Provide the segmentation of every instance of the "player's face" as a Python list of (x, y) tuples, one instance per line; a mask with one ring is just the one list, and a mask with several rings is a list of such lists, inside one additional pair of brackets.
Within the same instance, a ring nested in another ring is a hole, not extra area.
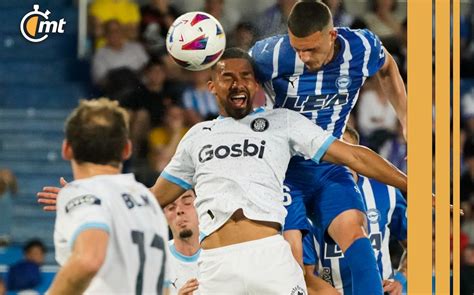
[(216, 65), (212, 79), (208, 85), (210, 92), (215, 95), (219, 106), (221, 115), (232, 117), (236, 119), (240, 119), (244, 117), (252, 111), (252, 107), (255, 94), (258, 88), (258, 84), (255, 78), (253, 69), (251, 65), (246, 59), (236, 58), (221, 60)]
[(164, 213), (172, 232), (175, 239), (179, 238), (182, 239), (190, 238), (194, 233), (197, 233), (198, 229), (198, 219), (196, 210), (194, 204), (195, 196), (193, 191), (189, 190), (182, 195), (174, 202), (170, 204), (164, 208)]
[(306, 37), (297, 37), (292, 34), (291, 31), (288, 31), (290, 44), (297, 53), (302, 62), (303, 62), (310, 71), (317, 71), (324, 65), (331, 61), (334, 51), (334, 43), (337, 37), (337, 31), (331, 26), (320, 31), (318, 31)]

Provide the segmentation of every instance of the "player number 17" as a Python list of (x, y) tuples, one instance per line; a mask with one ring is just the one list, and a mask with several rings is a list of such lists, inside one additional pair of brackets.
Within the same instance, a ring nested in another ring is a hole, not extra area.
[[(132, 242), (138, 246), (139, 262), (139, 270), (137, 275), (136, 284), (136, 288), (135, 295), (141, 295), (143, 290), (143, 276), (145, 264), (146, 257), (145, 248), (145, 234), (140, 231), (133, 230), (131, 232)], [(163, 286), (165, 269), (166, 259), (165, 244), (163, 238), (156, 234), (155, 233), (150, 247), (156, 249), (161, 250), (163, 254), (163, 258), (162, 262), (161, 269), (157, 284), (157, 294), (163, 294)]]

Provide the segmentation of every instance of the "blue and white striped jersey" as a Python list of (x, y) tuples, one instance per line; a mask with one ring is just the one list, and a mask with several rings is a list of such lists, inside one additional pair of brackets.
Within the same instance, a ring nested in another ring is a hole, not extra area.
[(367, 78), (375, 74), (383, 65), (385, 61), (385, 54), (381, 43), (377, 36), (367, 30), (355, 30), (341, 27), (336, 28), (338, 32), (337, 41), (341, 46), (336, 58), (316, 72), (309, 72), (290, 44), (288, 35), (278, 35), (257, 42), (249, 52), (257, 64), (257, 77), (262, 84), (267, 95), (267, 105), (276, 108), (288, 108), (299, 112), (325, 130), (331, 131), (334, 137), (341, 138), (350, 113), (357, 101), (360, 89)]
[[(407, 240), (407, 232), (406, 201), (398, 189), (365, 177), (359, 175), (358, 186), (362, 193), (366, 209), (369, 237), (374, 249), (378, 266), (383, 279), (387, 279), (392, 278), (394, 274), (390, 258), (389, 243), (391, 235), (399, 241)], [(342, 295), (351, 295), (351, 273), (348, 265), (341, 250), (334, 242), (330, 242), (324, 239), (324, 231), (314, 227), (314, 239), (313, 249), (311, 249), (311, 238), (304, 243), (304, 256), (305, 264), (319, 263), (319, 276), (331, 284), (340, 291)]]

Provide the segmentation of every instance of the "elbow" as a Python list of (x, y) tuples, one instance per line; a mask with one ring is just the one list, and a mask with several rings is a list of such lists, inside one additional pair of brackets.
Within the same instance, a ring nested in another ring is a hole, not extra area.
[(105, 260), (105, 255), (102, 256), (98, 255), (83, 255), (77, 258), (77, 265), (79, 269), (81, 269), (84, 276), (90, 278), (94, 277), (99, 271), (101, 268)]

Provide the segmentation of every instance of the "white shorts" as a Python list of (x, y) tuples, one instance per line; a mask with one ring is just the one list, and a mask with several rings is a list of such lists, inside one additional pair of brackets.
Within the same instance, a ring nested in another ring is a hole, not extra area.
[(294, 295), (306, 295), (307, 293), (302, 269), (293, 257), (290, 246), (280, 234), (266, 238), (208, 250), (202, 250), (198, 261), (199, 273), (199, 288), (200, 294), (240, 294), (249, 294), (262, 295), (271, 294)]

